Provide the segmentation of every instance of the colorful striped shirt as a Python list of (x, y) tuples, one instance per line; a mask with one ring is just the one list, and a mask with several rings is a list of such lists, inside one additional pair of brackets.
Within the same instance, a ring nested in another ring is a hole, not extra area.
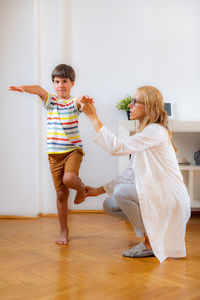
[(75, 101), (78, 97), (74, 97), (67, 99), (58, 99), (58, 97), (52, 94), (48, 94), (48, 98), (45, 105), (48, 113), (47, 120), (47, 153), (52, 154), (65, 153), (77, 149), (82, 149), (83, 147), (78, 127), (78, 120), (79, 112), (77, 107)]

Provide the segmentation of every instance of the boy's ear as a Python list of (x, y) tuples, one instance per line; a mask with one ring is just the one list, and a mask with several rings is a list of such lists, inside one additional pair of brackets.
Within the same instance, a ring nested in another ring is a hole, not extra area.
[(76, 81), (72, 81), (72, 88), (74, 86), (75, 82)]

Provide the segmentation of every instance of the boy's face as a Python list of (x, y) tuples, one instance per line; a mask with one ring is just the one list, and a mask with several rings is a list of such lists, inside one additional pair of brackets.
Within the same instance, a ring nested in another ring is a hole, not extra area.
[(74, 81), (73, 83), (69, 78), (65, 78), (59, 77), (56, 76), (53, 82), (55, 90), (58, 96), (58, 98), (62, 98), (67, 99), (70, 97), (70, 93), (71, 89), (74, 85)]

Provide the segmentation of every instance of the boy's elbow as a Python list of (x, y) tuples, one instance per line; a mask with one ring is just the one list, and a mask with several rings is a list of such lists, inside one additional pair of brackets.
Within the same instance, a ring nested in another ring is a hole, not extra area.
[(47, 100), (48, 96), (47, 90), (46, 92), (43, 88), (40, 87), (40, 91), (39, 95), (42, 100), (45, 101)]

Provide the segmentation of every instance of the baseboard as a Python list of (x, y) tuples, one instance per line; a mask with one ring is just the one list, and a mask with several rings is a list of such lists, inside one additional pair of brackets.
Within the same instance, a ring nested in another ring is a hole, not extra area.
[(194, 210), (196, 211), (191, 211), (191, 215), (200, 215), (200, 210)]
[(71, 214), (78, 213), (91, 213), (100, 214), (104, 214), (105, 213), (104, 210), (69, 210), (69, 213), (73, 213)]
[[(46, 214), (40, 213), (36, 215), (38, 216), (27, 216), (9, 215), (0, 215), (0, 219), (22, 219), (20, 220), (27, 219), (31, 219), (35, 220), (40, 218), (51, 217), (53, 218), (58, 217), (58, 214)], [(72, 214), (104, 214), (106, 213), (102, 210), (69, 210), (69, 213)], [(192, 210), (191, 215), (200, 215), (200, 211), (193, 211)]]
[(33, 220), (40, 218), (37, 216), (27, 216), (13, 215), (0, 215), (0, 219), (35, 219)]
[[(40, 213), (36, 215), (38, 216), (28, 216), (12, 215), (0, 215), (0, 219), (35, 219), (33, 220), (46, 217), (50, 217), (54, 218), (58, 216), (58, 214), (46, 214)], [(72, 214), (90, 214), (104, 214), (104, 211), (102, 210), (69, 210), (69, 213)]]

